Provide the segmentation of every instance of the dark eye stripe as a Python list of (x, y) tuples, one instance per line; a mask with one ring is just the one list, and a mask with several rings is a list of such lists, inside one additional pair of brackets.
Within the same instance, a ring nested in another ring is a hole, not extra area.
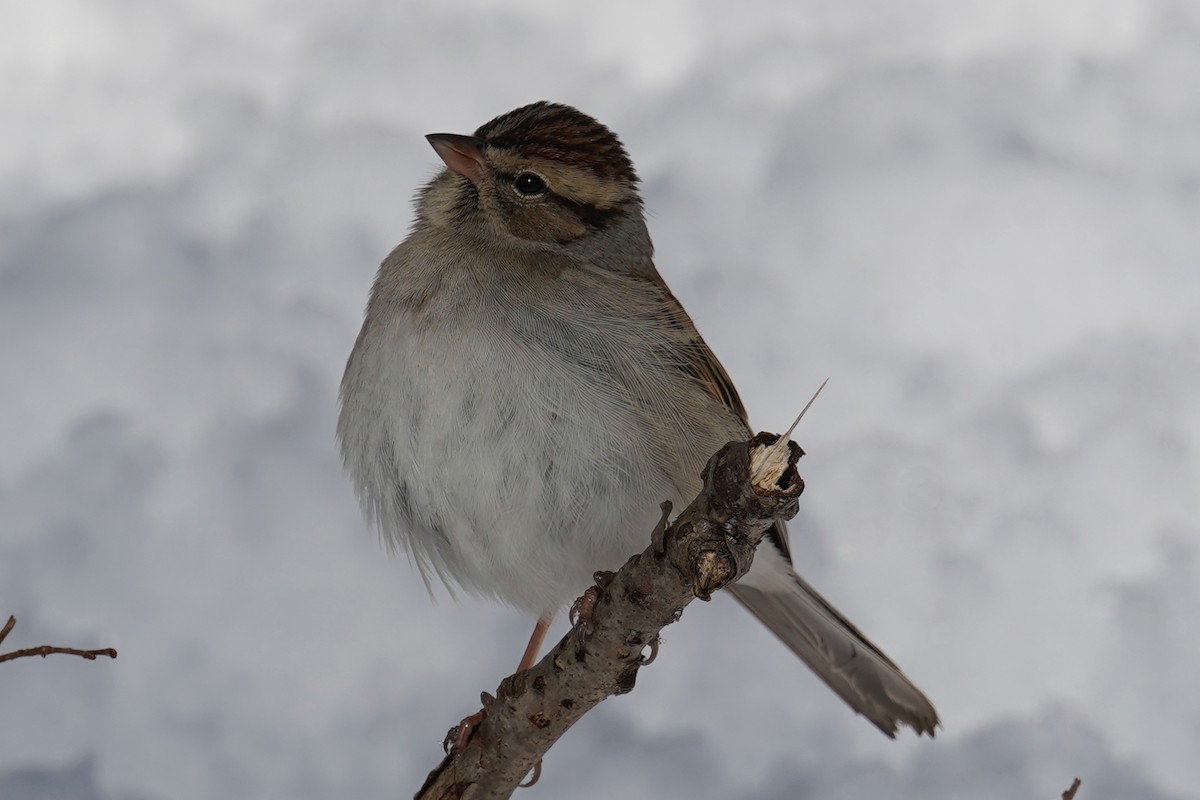
[(572, 200), (551, 193), (547, 196), (552, 202), (574, 214), (581, 222), (593, 230), (599, 230), (605, 228), (613, 219), (626, 213), (628, 209), (623, 202), (606, 209), (600, 209), (595, 206)]
[[(617, 216), (627, 213), (629, 203), (623, 202), (606, 209), (600, 209), (592, 205), (563, 197), (554, 193), (537, 174), (526, 171), (515, 174), (501, 174), (501, 178), (513, 186), (518, 193), (528, 197), (536, 197), (540, 195), (546, 200), (570, 212), (592, 230), (602, 229)], [(533, 177), (541, 183), (540, 190), (528, 193), (522, 192), (517, 183), (527, 176)]]

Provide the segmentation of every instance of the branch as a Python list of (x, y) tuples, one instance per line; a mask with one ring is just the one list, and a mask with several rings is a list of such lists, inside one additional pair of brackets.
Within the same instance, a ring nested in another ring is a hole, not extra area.
[(773, 522), (794, 517), (804, 485), (794, 466), (803, 452), (793, 441), (771, 447), (780, 437), (761, 433), (749, 442), (730, 442), (711, 458), (703, 472), (704, 488), (666, 531), (656, 531), (647, 550), (631, 558), (602, 590), (589, 618), (576, 624), (549, 654), (528, 670), (502, 680), (486, 716), (462, 751), (446, 758), (430, 773), (416, 800), (488, 799), (509, 797), (522, 779), (571, 725), (607, 697), (633, 690), (644, 647), (656, 641), (661, 629), (679, 619), (685, 606), (698, 597), (707, 601), (714, 592), (736, 581), (749, 570), (757, 544)]
[(1077, 777), (1076, 777), (1070, 787), (1061, 794), (1061, 800), (1074, 800), (1077, 792), (1081, 785), (1081, 780)]
[[(51, 654), (61, 654), (76, 655), (88, 660), (95, 660), (99, 656), (105, 656), (115, 659), (118, 652), (112, 648), (89, 650), (43, 645), (38, 647), (17, 650), (6, 653), (0, 653), (0, 662), (8, 661), (23, 657), (40, 656), (44, 658)], [(0, 644), (15, 627), (16, 621), (15, 616), (10, 616), (7, 622), (0, 631)]]

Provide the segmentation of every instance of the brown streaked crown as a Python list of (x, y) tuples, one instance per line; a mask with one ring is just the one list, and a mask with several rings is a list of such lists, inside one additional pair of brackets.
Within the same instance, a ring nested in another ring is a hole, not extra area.
[(540, 101), (498, 116), (477, 129), (475, 135), (485, 140), (490, 147), (515, 150), (525, 157), (550, 159), (587, 169), (600, 178), (624, 180), (633, 186), (639, 182), (631, 160), (617, 136), (600, 122), (570, 106)]

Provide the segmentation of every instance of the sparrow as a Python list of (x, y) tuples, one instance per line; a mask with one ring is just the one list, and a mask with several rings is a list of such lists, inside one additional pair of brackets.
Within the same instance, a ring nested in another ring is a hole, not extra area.
[[(615, 569), (644, 548), (665, 499), (682, 508), (698, 493), (705, 461), (727, 442), (751, 437), (744, 406), (733, 383), (657, 270), (634, 165), (621, 141), (599, 121), (567, 105), (539, 101), (494, 118), (469, 135), (438, 133), (426, 137), (446, 167), (419, 191), (412, 231), (381, 263), (341, 385), (337, 432), (344, 463), (366, 516), (390, 543), (409, 552), (428, 588), (434, 580), (506, 603), (538, 619), (519, 669), (532, 665), (554, 614), (590, 584), (597, 570)], [(852, 708), (892, 738), (902, 724), (932, 737), (939, 722), (934, 706), (883, 651), (796, 573), (783, 524), (767, 532), (748, 574), (728, 591)]]

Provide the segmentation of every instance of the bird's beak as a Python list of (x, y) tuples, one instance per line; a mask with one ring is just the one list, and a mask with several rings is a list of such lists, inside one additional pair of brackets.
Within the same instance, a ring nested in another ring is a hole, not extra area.
[(445, 133), (428, 134), (427, 139), (450, 170), (466, 178), (477, 187), (487, 179), (484, 155), (485, 142), (480, 137)]

